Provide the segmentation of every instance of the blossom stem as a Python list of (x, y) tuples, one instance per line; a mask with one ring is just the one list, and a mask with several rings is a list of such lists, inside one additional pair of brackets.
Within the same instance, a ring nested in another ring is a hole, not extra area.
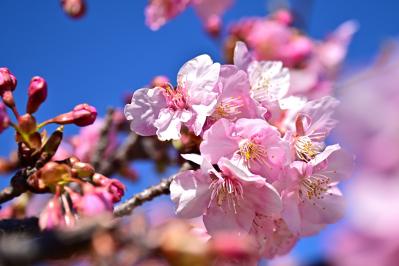
[[(162, 195), (166, 195), (170, 193), (169, 187), (172, 181), (173, 176), (162, 180), (159, 184), (152, 186), (137, 194), (132, 197), (123, 203), (120, 204), (114, 208), (114, 216), (119, 217), (131, 214), (134, 208), (140, 206), (146, 202), (152, 200), (157, 197)], [(181, 168), (180, 171), (188, 170), (191, 168), (189, 164), (185, 163)]]

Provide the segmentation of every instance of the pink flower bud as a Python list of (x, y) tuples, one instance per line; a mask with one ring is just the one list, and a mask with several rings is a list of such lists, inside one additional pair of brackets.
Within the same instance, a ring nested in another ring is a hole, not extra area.
[(63, 125), (66, 124), (74, 124), (81, 127), (86, 126), (93, 124), (97, 116), (97, 113), (96, 108), (87, 104), (80, 104), (76, 106), (75, 106), (73, 110), (72, 111), (58, 116), (53, 119), (51, 119), (51, 122)]
[(71, 171), (70, 167), (65, 164), (58, 163), (54, 162), (48, 162), (44, 167), (39, 170), (40, 174), (40, 178), (43, 183), (48, 187), (52, 187), (58, 184), (59, 182), (68, 180), (71, 176)]
[(11, 91), (15, 90), (17, 83), (17, 81), (14, 75), (12, 74), (11, 73), (8, 68), (2, 67), (4, 68), (0, 68), (0, 94), (4, 94), (2, 93), (6, 91)]
[(87, 104), (79, 104), (74, 108), (72, 112), (74, 117), (74, 124), (75, 124), (79, 126), (87, 126), (93, 124), (96, 119), (97, 115), (97, 113), (96, 108), (91, 106)]
[(95, 172), (94, 168), (90, 164), (82, 162), (77, 162), (73, 164), (72, 169), (72, 173), (78, 177), (80, 178), (89, 177), (93, 176)]
[(29, 135), (33, 133), (37, 130), (37, 126), (35, 118), (31, 115), (29, 114), (25, 114), (21, 116), (20, 116), (18, 120), (18, 126), (21, 132)]
[(61, 4), (63, 9), (65, 13), (71, 17), (76, 19), (80, 18), (85, 14), (86, 10), (86, 5), (84, 0), (61, 0)]
[(105, 187), (112, 197), (112, 201), (115, 203), (120, 201), (124, 194), (124, 192), (126, 188), (125, 187), (119, 180), (113, 179), (108, 178), (98, 173), (97, 173), (93, 175), (92, 179), (93, 183), (98, 186)]
[(113, 209), (113, 204), (110, 194), (103, 189), (95, 187), (87, 183), (83, 187), (83, 196), (79, 198), (78, 202), (74, 202), (74, 205), (78, 211), (79, 214), (85, 216), (91, 216), (103, 213), (103, 212), (112, 211)]
[(280, 9), (274, 13), (272, 17), (277, 21), (284, 25), (286, 25), (288, 26), (292, 24), (294, 19), (292, 13), (288, 10), (284, 9)]
[(211, 16), (206, 22), (205, 27), (206, 32), (212, 37), (215, 38), (219, 36), (221, 31), (221, 20), (219, 16), (213, 15), (215, 16)]
[(12, 91), (11, 90), (7, 90), (3, 92), (1, 96), (2, 96), (3, 101), (6, 106), (12, 109), (15, 108), (15, 103)]
[(36, 112), (40, 105), (46, 100), (47, 96), (47, 83), (42, 77), (36, 76), (34, 77), (33, 77), (30, 83), (28, 90), (28, 100), (27, 107), (26, 109), (27, 113), (32, 113)]

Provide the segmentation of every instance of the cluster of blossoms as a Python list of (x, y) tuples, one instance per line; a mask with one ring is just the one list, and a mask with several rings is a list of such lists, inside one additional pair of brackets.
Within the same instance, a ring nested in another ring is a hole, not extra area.
[(170, 188), (172, 200), (177, 204), (176, 214), (184, 218), (202, 217), (207, 231), (211, 236), (221, 231), (230, 231), (255, 238), (259, 255), (268, 258), (287, 253), (301, 237), (317, 233), (327, 224), (334, 223), (343, 215), (344, 201), (337, 185), (342, 180), (348, 177), (351, 171), (353, 158), (341, 150), (340, 145), (326, 145), (325, 140), (336, 123), (332, 116), (339, 101), (329, 96), (311, 100), (296, 96), (290, 90), (290, 72), (280, 61), (256, 61), (249, 53), (244, 43), (238, 42), (235, 48), (233, 65), (214, 63), (208, 55), (201, 55), (185, 63), (177, 74), (177, 87), (167, 83), (151, 88), (142, 88), (134, 92), (131, 102), (125, 106), (125, 117), (131, 121), (131, 129), (138, 134), (145, 136), (157, 135), (161, 141), (193, 139), (198, 142), (198, 147), (192, 149), (191, 153), (181, 155), (197, 169), (180, 172), (175, 175)]
[[(79, 216), (90, 216), (106, 211), (112, 211), (114, 203), (119, 202), (125, 191), (124, 185), (116, 180), (108, 178), (95, 172), (94, 168), (90, 164), (82, 162), (77, 157), (71, 156), (62, 160), (55, 160), (54, 156), (63, 138), (63, 129), (64, 125), (72, 124), (83, 127), (93, 124), (97, 116), (97, 112), (95, 108), (87, 104), (80, 104), (76, 106), (69, 112), (51, 118), (41, 123), (37, 123), (34, 114), (47, 99), (47, 83), (42, 77), (36, 76), (31, 79), (28, 90), (28, 98), (25, 114), (20, 115), (14, 100), (13, 92), (17, 86), (17, 81), (13, 74), (6, 68), (0, 68), (0, 92), (3, 103), (1, 107), (0, 119), (3, 131), (5, 126), (12, 126), (15, 131), (15, 136), (18, 147), (18, 160), (17, 165), (20, 170), (15, 174), (10, 183), (12, 188), (11, 196), (15, 197), (27, 191), (35, 193), (50, 193), (54, 195), (40, 216), (40, 225), (42, 229), (46, 229), (61, 225), (71, 226)], [(49, 124), (56, 124), (60, 125), (50, 136), (43, 128)], [(4, 105), (12, 111), (18, 123), (12, 122), (5, 110)], [(2, 202), (8, 200), (2, 198)]]
[(234, 0), (220, 0), (216, 1), (210, 0), (150, 0), (145, 12), (146, 18), (146, 24), (153, 30), (157, 30), (171, 19), (177, 16), (190, 6), (194, 8), (196, 12), (203, 22), (205, 29), (211, 34), (218, 34), (221, 27), (221, 16), (225, 10), (231, 6)]
[(294, 19), (293, 15), (287, 10), (280, 10), (267, 17), (253, 17), (245, 18), (230, 26), (229, 30), (229, 34), (225, 42), (225, 56), (228, 62), (232, 62), (234, 48), (237, 41), (244, 41), (248, 46), (252, 56), (258, 60), (275, 60), (282, 61), (284, 65), (290, 69), (291, 81), (289, 92), (294, 95), (300, 96), (304, 96), (310, 99), (316, 99), (331, 93), (339, 68), (345, 58), (347, 49), (353, 34), (356, 30), (357, 26), (355, 22), (351, 21), (346, 22), (328, 36), (325, 40), (321, 41), (313, 40), (298, 29), (292, 26)]
[[(335, 240), (344, 244), (329, 247), (329, 258), (334, 264), (346, 266), (353, 265), (396, 265), (398, 261), (399, 240), (398, 242), (399, 231), (397, 225), (399, 221), (399, 210), (395, 207), (399, 200), (399, 152), (396, 147), (399, 143), (399, 126), (397, 119), (399, 108), (399, 96), (398, 92), (399, 72), (398, 64), (399, 54), (399, 47), (396, 42), (385, 46), (373, 66), (361, 69), (343, 82), (340, 95), (342, 102), (338, 112), (341, 123), (336, 133), (358, 157), (357, 172), (351, 182), (346, 189), (351, 210), (348, 223), (336, 232)], [(370, 107), (378, 111), (370, 112)]]

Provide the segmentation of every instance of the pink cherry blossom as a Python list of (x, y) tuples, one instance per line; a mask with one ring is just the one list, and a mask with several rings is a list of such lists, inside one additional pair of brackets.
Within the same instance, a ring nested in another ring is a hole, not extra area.
[(149, 0), (149, 4), (146, 8), (145, 12), (146, 20), (146, 24), (153, 30), (158, 30), (162, 26), (169, 20), (173, 18), (178, 15), (186, 9), (190, 2), (190, 0)]
[(289, 82), (290, 78), (288, 69), (283, 67), (282, 62), (270, 61), (254, 61), (248, 65), (248, 72), (249, 80), (251, 84), (251, 93), (253, 98), (259, 102), (265, 102), (270, 103), (282, 99), (286, 94), (289, 88)]
[(180, 216), (186, 218), (191, 218), (203, 215), (204, 223), (209, 233), (212, 235), (219, 231), (224, 231), (228, 230), (243, 233), (248, 233), (252, 225), (256, 213), (267, 215), (275, 212), (279, 212), (281, 208), (281, 203), (279, 195), (275, 189), (261, 176), (247, 174), (225, 158), (221, 158), (218, 163), (221, 172), (216, 171), (210, 163), (204, 159), (196, 160), (198, 162), (202, 160), (201, 169), (195, 171), (191, 170), (180, 173), (175, 176), (170, 187), (172, 200), (177, 204), (176, 213)]
[(270, 259), (286, 254), (292, 249), (299, 239), (299, 235), (289, 230), (289, 229), (285, 221), (280, 216), (275, 214), (266, 216), (260, 214), (256, 214), (253, 224), (251, 228), (250, 235), (254, 236), (257, 242), (260, 257), (261, 256)]
[[(297, 114), (295, 122), (295, 131), (294, 141), (295, 153), (298, 160), (308, 161), (312, 159), (323, 150), (325, 146), (324, 142), (331, 130), (333, 129), (337, 122), (333, 117), (334, 112), (339, 103), (335, 98), (328, 96), (319, 99), (307, 102)], [(294, 124), (292, 122), (291, 128)]]
[(181, 13), (191, 5), (195, 10), (198, 15), (206, 27), (210, 23), (215, 20), (219, 21), (218, 24), (220, 24), (220, 17), (224, 12), (227, 9), (233, 4), (233, 0), (220, 0), (216, 1), (210, 0), (151, 0), (145, 11), (146, 19), (146, 24), (153, 30), (157, 30), (165, 24), (170, 20), (175, 17)]
[(334, 223), (343, 216), (345, 208), (342, 194), (337, 186), (339, 181), (347, 179), (350, 175), (352, 170), (353, 158), (349, 155), (340, 149), (339, 145), (326, 146), (328, 147), (308, 163), (301, 161), (296, 161), (291, 164), (290, 170), (287, 171), (287, 176), (283, 182), (286, 182), (282, 187), (281, 184), (274, 184), (279, 188), (283, 187), (282, 192), (284, 210), (281, 214), (291, 231), (300, 233), (303, 235), (310, 235), (317, 232), (326, 224)]
[(100, 214), (106, 212), (111, 212), (113, 209), (113, 204), (112, 197), (110, 193), (104, 189), (100, 187), (95, 187), (86, 183), (83, 187), (83, 195), (81, 196), (75, 197), (73, 201), (73, 205), (81, 216), (91, 216)]
[(280, 134), (276, 128), (270, 125), (265, 121), (261, 119), (246, 119), (242, 118), (233, 123), (225, 119), (218, 120), (204, 135), (204, 139), (200, 146), (201, 154), (212, 163), (217, 163), (220, 157), (232, 158), (239, 163), (245, 165), (249, 170), (255, 174), (261, 175), (267, 178), (276, 179), (282, 172), (283, 167), (289, 163), (287, 160), (288, 147), (288, 143), (286, 143), (280, 138)]
[(176, 90), (167, 85), (165, 88), (158, 87), (151, 89), (140, 89), (134, 93), (131, 104), (125, 105), (125, 114), (128, 120), (131, 120), (131, 129), (141, 135), (147, 136), (156, 133), (160, 140), (180, 139), (180, 131), (183, 124), (193, 131), (195, 135), (199, 135), (202, 131), (206, 118), (212, 114), (217, 103), (217, 93), (214, 89), (219, 77), (220, 68), (220, 64), (214, 63), (208, 55), (201, 55), (189, 61), (183, 65), (178, 74), (177, 79), (178, 84)]
[(233, 65), (222, 65), (221, 68), (219, 80), (217, 86), (218, 96), (216, 108), (208, 120), (211, 124), (221, 118), (225, 118), (231, 121), (235, 121), (240, 118), (261, 118), (266, 111), (266, 109), (264, 108), (250, 97), (250, 86), (248, 77), (245, 71), (239, 69)]
[(232, 49), (234, 44), (228, 42), (234, 42), (238, 40), (244, 41), (249, 46), (249, 52), (246, 52), (242, 44), (239, 50), (235, 49), (234, 57), (234, 61), (239, 67), (244, 69), (248, 66), (250, 59), (280, 61), (290, 69), (291, 79), (289, 90), (284, 92), (289, 96), (291, 95), (298, 96), (304, 96), (311, 99), (316, 99), (323, 96), (331, 94), (333, 86), (338, 74), (338, 70), (345, 58), (347, 49), (353, 36), (357, 29), (356, 22), (350, 21), (343, 24), (334, 32), (329, 35), (326, 40), (320, 41), (314, 40), (302, 34), (289, 23), (286, 19), (282, 18), (277, 14), (273, 14), (269, 17), (263, 18), (248, 18), (240, 21), (232, 25), (230, 31), (231, 35), (227, 42), (226, 49)]

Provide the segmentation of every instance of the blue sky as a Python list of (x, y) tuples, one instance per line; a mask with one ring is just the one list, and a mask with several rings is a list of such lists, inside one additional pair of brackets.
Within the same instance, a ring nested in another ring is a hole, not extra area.
[[(144, 24), (144, 10), (147, 0), (120, 0), (116, 1), (96, 0), (88, 0), (88, 15), (81, 20), (73, 21), (64, 15), (57, 0), (43, 0), (39, 1), (25, 0), (4, 0), (0, 1), (1, 19), (0, 65), (9, 67), (18, 79), (16, 98), (21, 107), (25, 106), (27, 86), (31, 77), (37, 74), (45, 77), (49, 86), (49, 98), (38, 114), (39, 120), (60, 113), (68, 111), (77, 103), (87, 102), (97, 107), (99, 113), (103, 114), (108, 106), (120, 106), (123, 93), (139, 88), (149, 82), (154, 75), (164, 74), (173, 79), (181, 65), (190, 58), (202, 53), (208, 53), (217, 61), (221, 60), (220, 43), (210, 39), (203, 32), (200, 22), (191, 9), (175, 19), (157, 32), (150, 31)], [(311, 17), (307, 18), (309, 23), (308, 31), (311, 36), (320, 38), (346, 20), (355, 19), (360, 23), (360, 29), (354, 39), (349, 51), (347, 65), (354, 65), (369, 61), (374, 55), (383, 40), (397, 36), (399, 32), (397, 13), (399, 9), (399, 1), (393, 0), (339, 0), (329, 1), (295, 0), (295, 5), (300, 7), (309, 2), (313, 2)], [(226, 24), (244, 16), (266, 15), (266, 2), (262, 0), (236, 0), (236, 5), (224, 16)], [(312, 238), (301, 242), (296, 252), (306, 258), (320, 254), (320, 238)], [(7, 154), (12, 147), (12, 135), (9, 131), (0, 136), (0, 154)], [(143, 181), (132, 190), (140, 189), (147, 181)], [(144, 169), (151, 168), (140, 165)]]

